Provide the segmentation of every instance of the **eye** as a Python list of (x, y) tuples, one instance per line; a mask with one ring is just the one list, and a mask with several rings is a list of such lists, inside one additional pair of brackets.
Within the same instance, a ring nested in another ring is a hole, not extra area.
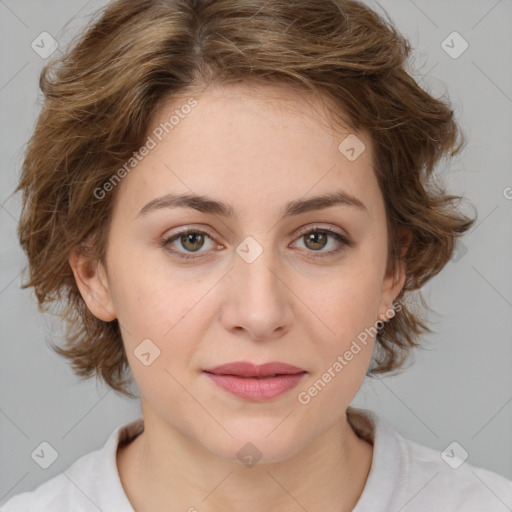
[[(160, 244), (166, 251), (182, 259), (194, 259), (202, 257), (213, 248), (222, 249), (221, 245), (216, 244), (210, 235), (204, 231), (189, 228), (163, 239)], [(313, 256), (317, 257), (324, 257), (339, 253), (347, 247), (353, 246), (353, 242), (349, 240), (343, 235), (330, 229), (318, 227), (311, 227), (307, 230), (302, 232), (299, 236), (299, 240), (303, 240), (307, 252), (318, 253)], [(200, 250), (205, 246), (205, 241), (210, 241), (210, 247), (203, 251)], [(334, 247), (326, 251), (321, 250), (329, 245), (329, 240)], [(182, 247), (175, 247), (175, 243)]]
[[(314, 227), (300, 233), (299, 240), (303, 241), (308, 252), (317, 252), (319, 257), (329, 256), (337, 253), (354, 244), (342, 234), (329, 229), (318, 227)], [(329, 238), (332, 241), (331, 246), (335, 246), (326, 252), (321, 250), (329, 245)]]
[[(203, 231), (198, 230), (186, 229), (172, 236), (162, 240), (161, 244), (167, 251), (180, 258), (187, 259), (193, 259), (201, 257), (205, 251), (199, 251), (204, 246), (206, 238), (212, 243), (210, 249), (216, 245), (209, 234)], [(171, 248), (174, 242), (177, 242), (185, 252), (181, 250), (176, 250)], [(198, 255), (187, 253), (189, 251)], [(223, 246), (216, 246), (219, 248)]]

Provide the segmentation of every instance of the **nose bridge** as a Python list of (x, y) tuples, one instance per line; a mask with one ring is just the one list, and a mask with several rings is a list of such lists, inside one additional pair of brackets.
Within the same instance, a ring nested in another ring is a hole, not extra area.
[(281, 294), (279, 288), (279, 280), (276, 275), (277, 273), (275, 269), (280, 266), (276, 256), (276, 252), (272, 246), (272, 241), (271, 237), (266, 237), (264, 241), (262, 236), (259, 241), (251, 236), (247, 236), (239, 245), (236, 249), (238, 258), (235, 267), (237, 274), (237, 280), (243, 283), (243, 287), (247, 297), (252, 296), (258, 299), (266, 297), (270, 300), (276, 300), (276, 296)]
[(233, 270), (236, 283), (234, 301), (231, 305), (232, 311), (236, 311), (235, 316), (230, 319), (232, 326), (242, 327), (251, 333), (254, 338), (263, 338), (272, 337), (274, 332), (281, 331), (290, 320), (291, 311), (288, 294), (283, 278), (279, 275), (282, 267), (279, 261), (279, 256), (272, 246), (271, 237), (267, 237), (260, 242), (254, 237), (247, 237), (236, 249), (237, 253)]

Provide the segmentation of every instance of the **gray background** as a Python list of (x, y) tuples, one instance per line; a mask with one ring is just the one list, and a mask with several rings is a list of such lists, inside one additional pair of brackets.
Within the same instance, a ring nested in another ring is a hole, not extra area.
[[(479, 220), (460, 246), (453, 261), (423, 290), (426, 298), (438, 314), (431, 317), (434, 334), (425, 337), (427, 349), (416, 352), (414, 364), (402, 375), (365, 382), (353, 405), (373, 409), (393, 424), (406, 437), (441, 451), (455, 440), (469, 452), (468, 462), (512, 478), (512, 161), (512, 35), (512, 3), (507, 0), (463, 0), (439, 1), (385, 0), (379, 2), (414, 46), (413, 75), (436, 96), (447, 94), (470, 141), (463, 154), (438, 168), (445, 176), (449, 190), (466, 196), (478, 208)], [(63, 470), (82, 455), (100, 447), (116, 426), (140, 415), (138, 402), (122, 398), (94, 381), (79, 381), (61, 358), (52, 352), (44, 340), (61, 336), (58, 320), (38, 313), (32, 290), (20, 290), (20, 274), (26, 263), (15, 234), (20, 202), (13, 194), (25, 145), (39, 109), (38, 75), (45, 60), (33, 51), (30, 44), (43, 30), (49, 33), (63, 46), (73, 37), (92, 11), (106, 3), (102, 1), (64, 0), (28, 1), (0, 0), (0, 47), (2, 55), (0, 82), (0, 108), (2, 113), (0, 209), (1, 246), (0, 299), (1, 304), (0, 413), (0, 503), (22, 491), (29, 490)], [(46, 470), (39, 467), (30, 455), (43, 440), (49, 442), (59, 454), (57, 460)], [(469, 43), (469, 48), (456, 59), (448, 55), (440, 44), (455, 30)]]

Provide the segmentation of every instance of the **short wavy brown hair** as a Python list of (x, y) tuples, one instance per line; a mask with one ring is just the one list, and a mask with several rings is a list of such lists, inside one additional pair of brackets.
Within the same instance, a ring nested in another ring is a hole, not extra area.
[[(406, 264), (406, 283), (398, 298), (400, 310), (379, 329), (370, 375), (399, 370), (422, 333), (431, 331), (418, 311), (414, 313), (404, 299), (438, 273), (452, 257), (455, 241), (476, 221), (459, 211), (460, 196), (449, 195), (436, 181), (434, 171), (441, 158), (457, 154), (466, 143), (447, 100), (433, 98), (406, 72), (411, 46), (389, 19), (355, 0), (115, 0), (100, 11), (64, 54), (53, 59), (42, 70), (39, 83), (45, 99), (33, 134), (28, 143), (18, 190), (23, 191), (23, 208), (17, 233), (29, 260), (29, 278), (22, 287), (34, 286), (41, 312), (56, 303), (66, 326), (66, 347), (51, 347), (69, 360), (76, 374), (85, 378), (96, 374), (117, 392), (134, 397), (127, 389), (129, 368), (117, 320), (104, 322), (90, 313), (78, 290), (68, 259), (72, 250), (90, 240), (91, 256), (104, 262), (109, 223), (116, 190), (100, 201), (94, 194), (143, 143), (151, 116), (163, 101), (199, 91), (206, 85), (246, 82), (281, 84), (314, 94), (328, 105), (333, 118), (355, 130), (367, 129), (374, 143), (373, 166), (385, 201), (389, 236), (388, 267), (393, 270), (400, 259)], [(406, 227), (412, 238), (405, 256), (401, 254), (401, 232)]]

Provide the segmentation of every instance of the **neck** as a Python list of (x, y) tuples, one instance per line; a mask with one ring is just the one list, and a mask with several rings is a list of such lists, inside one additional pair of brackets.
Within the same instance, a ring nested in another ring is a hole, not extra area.
[(295, 511), (299, 510), (350, 511), (354, 508), (363, 490), (371, 465), (372, 445), (358, 437), (350, 425), (345, 415), (311, 445), (284, 461), (268, 464), (257, 464), (249, 468), (231, 460), (219, 458), (168, 426), (163, 428), (144, 415), (145, 430), (136, 439), (118, 451), (117, 462), (122, 483), (126, 493), (136, 512), (151, 510), (211, 512), (221, 510), (252, 512), (264, 510)]

